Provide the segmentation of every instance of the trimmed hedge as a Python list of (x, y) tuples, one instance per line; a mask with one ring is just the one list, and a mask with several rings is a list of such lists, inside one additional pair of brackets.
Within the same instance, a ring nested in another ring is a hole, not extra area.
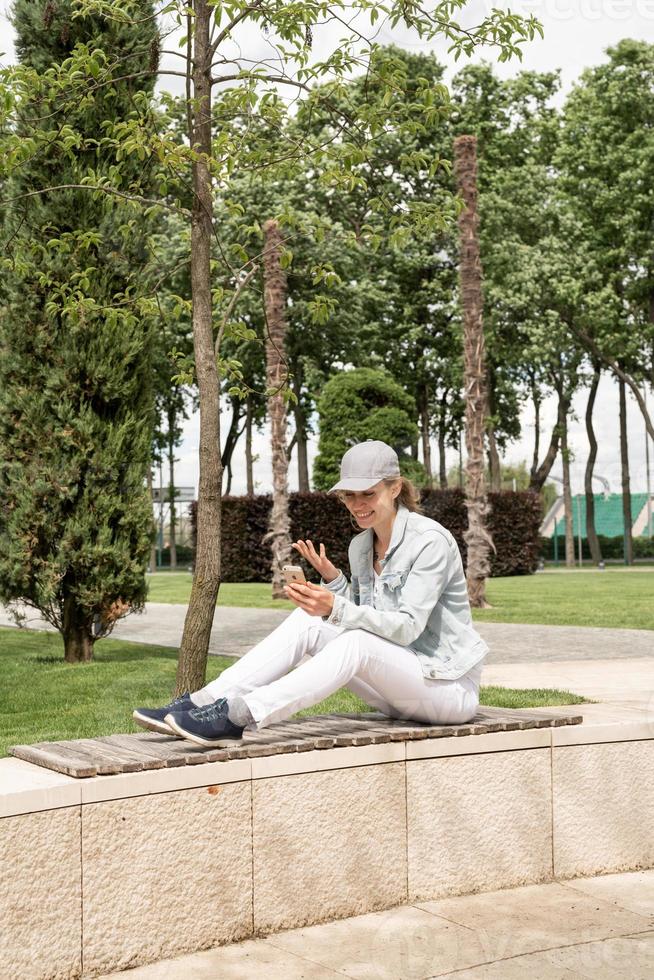
[[(495, 577), (530, 574), (536, 570), (540, 550), (539, 528), (543, 517), (540, 496), (529, 491), (489, 493), (491, 508), (489, 523), (497, 551), (491, 558), (491, 575)], [(223, 497), (222, 580), (234, 582), (266, 582), (270, 580), (271, 551), (268, 545), (262, 543), (272, 502), (271, 495)], [(318, 492), (289, 494), (289, 505), (292, 540), (311, 538), (316, 546), (323, 541), (330, 559), (348, 573), (347, 551), (351, 537), (359, 531), (345, 507), (334, 495)], [(464, 494), (460, 487), (444, 490), (422, 491), (423, 512), (449, 529), (457, 541), (465, 565), (468, 552), (462, 535), (467, 528), (467, 517)], [(313, 581), (320, 580), (313, 569), (305, 567), (307, 578)], [(196, 507), (191, 505), (192, 528), (195, 534)], [(298, 556), (290, 558), (292, 562), (304, 564)]]

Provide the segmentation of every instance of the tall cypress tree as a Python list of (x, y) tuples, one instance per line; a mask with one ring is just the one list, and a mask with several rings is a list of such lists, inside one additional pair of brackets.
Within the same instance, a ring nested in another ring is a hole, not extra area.
[[(62, 633), (67, 662), (91, 660), (94, 640), (109, 633), (120, 614), (143, 607), (146, 589), (144, 572), (152, 534), (152, 509), (145, 483), (153, 423), (151, 328), (140, 275), (147, 260), (147, 223), (136, 206), (120, 198), (73, 188), (42, 193), (46, 187), (81, 183), (90, 172), (119, 174), (126, 192), (133, 190), (149, 163), (135, 156), (118, 161), (105, 139), (111, 124), (127, 119), (135, 101), (152, 95), (159, 49), (152, 2), (138, 3), (138, 24), (122, 24), (97, 16), (72, 19), (69, 0), (16, 0), (13, 10), (19, 60), (36, 73), (32, 94), (24, 98), (19, 119), (27, 150), (22, 165), (3, 191), (10, 202), (1, 218), (5, 258), (0, 293), (0, 600), (28, 602)], [(103, 53), (89, 57), (89, 77), (80, 80), (78, 97), (65, 99), (46, 81), (79, 42)], [(43, 133), (62, 134), (69, 134), (69, 153), (49, 145)]]

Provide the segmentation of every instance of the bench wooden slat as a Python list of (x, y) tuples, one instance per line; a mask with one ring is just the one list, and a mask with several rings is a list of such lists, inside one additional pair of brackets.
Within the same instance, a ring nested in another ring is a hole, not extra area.
[(188, 764), (186, 759), (193, 746), (190, 742), (170, 736), (146, 731), (133, 734), (118, 734), (111, 736), (112, 740), (119, 744), (131, 747), (135, 751), (143, 754), (144, 758), (153, 760), (153, 764), (150, 768), (160, 768), (160, 762), (164, 768), (177, 767)]
[[(132, 758), (140, 759), (145, 769), (160, 769), (168, 767), (169, 759), (163, 751), (155, 749), (144, 741), (136, 740), (132, 735), (125, 735), (116, 734), (102, 737), (98, 740), (105, 742), (124, 753), (126, 758)], [(183, 760), (179, 761), (183, 764)]]
[(94, 739), (80, 740), (77, 745), (96, 761), (98, 775), (134, 772), (143, 770), (148, 765), (148, 761), (125, 748), (117, 746), (108, 741), (108, 737), (104, 736)]
[[(333, 741), (344, 734), (358, 734), (363, 733), (370, 736), (371, 742), (375, 744), (390, 741), (390, 735), (365, 723), (350, 723), (344, 728), (326, 723), (321, 725), (315, 723), (312, 718), (307, 717), (298, 720), (298, 728), (304, 729), (320, 742), (329, 739)], [(331, 715), (325, 718), (332, 719)]]
[(303, 742), (309, 740), (306, 736), (311, 735), (310, 739), (312, 747), (316, 749), (329, 748), (334, 746), (334, 736), (318, 734), (315, 733), (316, 730), (309, 726), (302, 724), (292, 724), (288, 722), (281, 722), (284, 732), (288, 732), (290, 737)]
[(480, 706), (473, 719), (463, 725), (432, 725), (388, 717), (377, 711), (361, 713), (347, 712), (305, 716), (276, 723), (262, 730), (248, 729), (239, 741), (226, 741), (224, 746), (204, 748), (188, 740), (147, 731), (57, 742), (45, 742), (10, 747), (10, 754), (29, 762), (75, 777), (86, 777), (259, 757), (329, 748), (448, 737), (465, 737), (499, 731), (509, 731), (583, 723), (581, 714)]
[(83, 777), (89, 777), (97, 775), (97, 766), (89, 757), (71, 747), (64, 744), (54, 742), (52, 743), (37, 743), (30, 745), (18, 745), (10, 747), (9, 752), (16, 757), (24, 760), (67, 775)]
[(383, 741), (396, 741), (418, 739), (425, 737), (433, 737), (450, 736), (454, 734), (454, 728), (447, 726), (422, 726), (418, 727), (412, 722), (404, 722), (400, 719), (387, 719), (388, 725), (381, 722), (375, 724), (370, 721), (361, 721), (355, 718), (351, 719), (350, 724), (356, 727), (360, 726), (372, 733), (380, 733)]

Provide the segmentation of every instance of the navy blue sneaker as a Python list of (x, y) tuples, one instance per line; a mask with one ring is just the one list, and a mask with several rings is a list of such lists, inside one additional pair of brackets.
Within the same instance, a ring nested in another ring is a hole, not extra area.
[(175, 733), (204, 747), (228, 746), (241, 739), (245, 727), (237, 726), (228, 719), (228, 700), (222, 697), (210, 704), (202, 707), (194, 707), (187, 711), (174, 711), (166, 715), (164, 720)]
[(190, 697), (191, 692), (187, 691), (162, 708), (138, 708), (134, 710), (132, 716), (135, 722), (142, 727), (162, 734), (171, 735), (177, 734), (164, 722), (164, 718), (170, 711), (184, 712), (195, 706)]

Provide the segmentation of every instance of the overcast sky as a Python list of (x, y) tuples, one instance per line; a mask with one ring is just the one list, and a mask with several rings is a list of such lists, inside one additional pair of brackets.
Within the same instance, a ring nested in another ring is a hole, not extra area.
[[(474, 25), (494, 6), (527, 16), (532, 13), (544, 25), (544, 36), (524, 45), (522, 62), (515, 59), (505, 64), (498, 63), (489, 49), (482, 58), (495, 64), (499, 77), (507, 77), (525, 69), (540, 71), (560, 70), (564, 95), (584, 68), (605, 61), (605, 48), (628, 36), (654, 43), (654, 0), (511, 0), (510, 4), (501, 0), (474, 0), (456, 17), (462, 26)], [(595, 412), (595, 426), (600, 446), (595, 471), (609, 480), (612, 492), (620, 491), (620, 470), (617, 387), (606, 377), (601, 381)], [(633, 396), (628, 396), (631, 485), (633, 491), (645, 491), (647, 480), (644, 425)], [(574, 400), (570, 428), (570, 446), (574, 456), (571, 468), (574, 493), (583, 491), (583, 475), (588, 449), (584, 423), (586, 391), (582, 391)], [(177, 484), (197, 487), (198, 465), (197, 452), (199, 420), (195, 415), (185, 426), (183, 442), (178, 451)], [(457, 62), (445, 52), (449, 44), (442, 41), (429, 45), (417, 42), (407, 30), (380, 30), (376, 39), (382, 43), (396, 43), (410, 51), (434, 50), (448, 67), (446, 81), (467, 61), (463, 55)], [(255, 465), (256, 490), (263, 492), (271, 489), (271, 467), (268, 432), (264, 431), (254, 438), (254, 451), (260, 456)], [(533, 409), (526, 407), (522, 416), (522, 437), (510, 446), (505, 457), (508, 463), (531, 458), (533, 445)], [(0, 50), (3, 64), (13, 60), (12, 30), (7, 19), (8, 1), (0, 0)], [(314, 53), (317, 58), (326, 54), (343, 31), (337, 30), (314, 31)], [(247, 42), (248, 57), (263, 56), (268, 47), (264, 35), (243, 32), (238, 40)], [(232, 493), (245, 491), (244, 448), (242, 443), (235, 460)], [(543, 440), (548, 438), (556, 417), (556, 405), (549, 399), (542, 411)], [(291, 489), (298, 488), (295, 456), (291, 465)], [(452, 450), (448, 455), (448, 465), (453, 465), (458, 457)], [(654, 451), (650, 443), (650, 472), (654, 471)], [(648, 398), (650, 409), (654, 412), (654, 395), (649, 391)], [(552, 474), (561, 476), (561, 468), (558, 460)], [(174, 88), (169, 77), (161, 87)], [(223, 433), (230, 419), (223, 414)], [(315, 446), (310, 446), (310, 460), (315, 454)]]

